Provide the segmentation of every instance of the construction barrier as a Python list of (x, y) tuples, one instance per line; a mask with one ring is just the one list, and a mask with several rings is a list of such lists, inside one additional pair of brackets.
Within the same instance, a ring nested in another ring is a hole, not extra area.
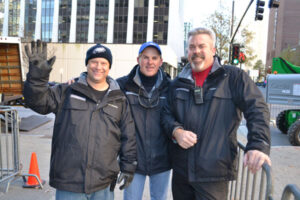
[(43, 188), (42, 180), (41, 182), (37, 174), (21, 174), (21, 168), (19, 154), (19, 119), (17, 110), (13, 109), (8, 106), (0, 106), (0, 117), (1, 121), (0, 126), (0, 184), (7, 182), (5, 192), (9, 190), (10, 183), (18, 178), (22, 177), (24, 182), (26, 182), (26, 176), (35, 178), (38, 184), (37, 188)]
[(243, 161), (245, 146), (238, 141), (238, 156), (237, 163), (238, 161), (237, 167), (238, 175), (236, 180), (230, 182), (229, 185), (228, 197), (226, 198), (229, 200), (245, 200), (249, 199), (254, 200), (263, 200), (261, 199), (269, 200), (273, 200), (272, 194), (273, 192), (272, 178), (271, 173), (271, 168), (267, 163), (263, 164), (262, 169), (253, 175), (243, 164)]
[(295, 197), (292, 199), (296, 200), (300, 200), (300, 190), (297, 186), (293, 184), (290, 184), (286, 186), (283, 192), (281, 200), (290, 200), (292, 196), (293, 197)]
[(0, 116), (1, 120), (0, 129), (1, 130), (0, 135), (0, 184), (8, 180), (8, 183), (6, 191), (7, 191), (11, 180), (20, 174), (19, 151), (19, 128), (18, 115), (17, 111), (5, 106), (0, 106)]
[(270, 112), (270, 116), (271, 122), (275, 123), (271, 125), (276, 126), (276, 119), (279, 113), (280, 113), (285, 110), (296, 110), (294, 109), (300, 110), (300, 106), (287, 105), (277, 104), (272, 104), (268, 103), (269, 108)]

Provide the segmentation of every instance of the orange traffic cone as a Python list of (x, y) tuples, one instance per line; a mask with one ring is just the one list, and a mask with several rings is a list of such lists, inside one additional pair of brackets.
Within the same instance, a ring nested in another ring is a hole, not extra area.
[[(36, 153), (34, 151), (31, 156), (30, 166), (29, 171), (29, 175), (36, 175), (40, 181), (43, 186), (45, 184), (45, 180), (41, 180), (38, 166)], [(33, 188), (40, 187), (40, 185), (36, 177), (32, 176), (29, 176), (27, 182), (22, 186), (25, 188)]]

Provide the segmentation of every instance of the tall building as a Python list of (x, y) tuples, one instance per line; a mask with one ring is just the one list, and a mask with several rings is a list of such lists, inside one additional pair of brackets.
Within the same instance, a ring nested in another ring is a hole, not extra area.
[[(92, 0), (88, 1), (70, 0), (44, 0), (40, 1), (34, 0), (6, 0), (0, 4), (9, 4), (8, 13), (4, 20), (8, 18), (8, 24), (1, 23), (1, 28), (9, 31), (1, 33), (4, 36), (15, 36), (22, 35), (26, 40), (37, 39), (41, 39), (48, 42), (75, 43), (95, 43), (100, 42), (104, 43), (125, 44), (140, 44), (150, 40), (162, 44), (168, 44), (169, 27), (178, 34), (174, 28), (169, 26), (169, 23), (171, 6), (180, 8), (180, 0)], [(24, 28), (19, 29), (19, 24), (24, 23)], [(20, 18), (21, 12), (25, 12), (25, 16)], [(6, 12), (1, 5), (0, 12)], [(25, 3), (23, 9), (21, 4)], [(177, 22), (181, 24), (182, 20)], [(24, 22), (19, 21), (24, 19)], [(179, 17), (173, 16), (178, 19)], [(179, 26), (183, 27), (183, 24)]]
[(186, 57), (187, 55), (188, 39), (188, 34), (189, 32), (192, 28), (192, 23), (190, 22), (184, 22), (184, 52)]
[[(116, 72), (111, 72), (117, 76), (124, 75), (127, 70), (121, 63), (126, 64), (126, 68), (131, 68), (136, 62), (137, 52), (131, 52), (139, 47), (142, 43), (149, 41), (157, 42), (165, 51), (163, 51), (163, 59), (176, 70), (177, 64), (184, 53), (183, 14), (183, 1), (179, 0), (88, 0), (84, 1), (78, 0), (0, 0), (0, 5), (5, 5), (0, 7), (0, 25), (1, 36), (15, 36), (22, 37), (22, 42), (29, 42), (34, 39), (40, 39), (47, 42), (51, 42), (53, 47), (59, 51), (68, 49), (69, 53), (64, 54), (62, 51), (60, 55), (66, 55), (60, 59), (69, 59), (72, 64), (64, 63), (63, 65), (73, 66), (82, 65), (82, 63), (73, 63), (72, 59), (84, 59), (86, 49), (96, 43), (101, 43), (109, 45), (115, 53), (114, 64), (125, 69), (117, 68)], [(71, 69), (61, 69), (58, 73), (71, 73)], [(123, 52), (131, 53), (125, 59), (120, 54), (127, 55)], [(71, 57), (76, 55), (75, 51), (81, 54), (75, 58)], [(169, 70), (174, 76), (177, 73), (173, 70)], [(64, 76), (60, 76), (60, 80), (65, 80)], [(1, 12), (4, 16), (1, 20)]]
[(300, 4), (300, 0), (280, 0), (280, 5), (278, 9), (270, 9), (269, 21), (268, 40), (267, 47), (266, 66), (272, 66), (272, 58), (280, 56), (280, 53), (285, 49), (289, 47), (293, 48), (300, 45)]

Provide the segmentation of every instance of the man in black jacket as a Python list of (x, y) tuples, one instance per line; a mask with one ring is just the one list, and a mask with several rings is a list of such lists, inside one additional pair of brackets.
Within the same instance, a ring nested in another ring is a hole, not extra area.
[(248, 141), (245, 152), (244, 163), (253, 173), (260, 169), (264, 162), (271, 164), (269, 157), (270, 147), (269, 114), (268, 108), (261, 93), (254, 83), (246, 73), (238, 68), (231, 66), (222, 66), (215, 54), (215, 34), (207, 28), (196, 28), (189, 33), (188, 59), (189, 63), (170, 85), (168, 100), (162, 115), (162, 124), (168, 136), (173, 142), (171, 148), (172, 165), (173, 169), (172, 189), (174, 200), (226, 199), (229, 181), (235, 179), (237, 174), (236, 168), (237, 162), (237, 131), (243, 114), (247, 121), (248, 135)]
[(140, 47), (139, 54), (137, 58), (138, 63), (127, 76), (122, 77), (117, 80), (121, 88), (126, 95), (131, 106), (132, 113), (135, 123), (136, 128), (137, 150), (137, 159), (138, 163), (136, 172), (132, 183), (124, 192), (124, 200), (141, 200), (142, 198), (146, 176), (149, 176), (150, 184), (150, 194), (152, 200), (165, 200), (167, 196), (170, 172), (170, 164), (168, 154), (168, 144), (169, 142), (160, 125), (160, 119), (161, 109), (166, 101), (166, 95), (169, 84), (169, 79), (166, 74), (160, 67), (162, 64), (161, 49), (155, 42), (147, 42)]
[[(82, 73), (77, 82), (71, 85), (65, 84), (60, 84), (49, 88), (48, 83), (49, 77), (55, 57), (47, 61), (47, 50), (46, 43), (41, 43), (42, 41), (32, 42), (30, 51), (28, 45), (25, 48), (29, 61), (29, 71), (27, 75), (27, 79), (24, 85), (24, 95), (27, 105), (35, 111), (42, 114), (46, 114), (52, 112), (56, 115), (53, 134), (50, 170), (50, 185), (56, 189), (56, 200), (79, 199), (95, 199), (110, 200), (114, 198), (109, 186), (114, 184), (120, 170), (119, 181), (125, 180), (121, 188), (127, 187), (131, 181), (136, 167), (136, 142), (134, 124), (131, 114), (130, 107), (125, 96), (118, 86), (117, 82), (108, 76), (109, 71), (112, 63), (112, 56), (110, 50), (106, 47), (99, 44), (92, 47), (87, 51), (86, 58), (87, 73)], [(117, 158), (119, 155), (119, 162)]]

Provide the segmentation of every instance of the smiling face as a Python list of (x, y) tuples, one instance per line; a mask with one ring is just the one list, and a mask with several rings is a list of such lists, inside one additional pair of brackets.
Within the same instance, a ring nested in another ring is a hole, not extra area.
[(144, 49), (142, 53), (138, 56), (137, 61), (140, 67), (140, 70), (142, 74), (149, 77), (154, 76), (156, 75), (158, 71), (160, 66), (161, 66), (163, 61), (157, 49), (153, 47), (146, 47), (148, 48)]
[(110, 64), (109, 63), (105, 58), (93, 58), (88, 61), (87, 70), (87, 80), (90, 85), (94, 85), (101, 84), (106, 81), (106, 77), (108, 76)]
[(207, 34), (197, 34), (189, 37), (188, 56), (188, 60), (192, 67), (196, 72), (200, 72), (203, 71), (208, 68), (213, 64), (214, 60), (213, 56), (215, 55), (216, 50), (213, 45), (213, 41), (211, 37)]

